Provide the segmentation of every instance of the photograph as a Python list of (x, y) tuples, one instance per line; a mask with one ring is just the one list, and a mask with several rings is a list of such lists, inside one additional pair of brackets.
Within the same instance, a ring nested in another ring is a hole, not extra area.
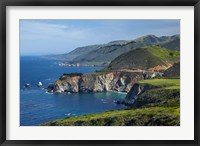
[(20, 76), (19, 103), (20, 111), (19, 126), (177, 126), (181, 127), (180, 114), (180, 32), (180, 19), (19, 19)]

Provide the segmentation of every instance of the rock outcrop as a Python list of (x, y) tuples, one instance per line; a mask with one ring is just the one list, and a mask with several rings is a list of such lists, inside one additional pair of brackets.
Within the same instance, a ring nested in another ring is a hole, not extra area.
[(141, 94), (148, 90), (156, 88), (159, 88), (159, 86), (153, 86), (148, 84), (144, 84), (143, 86), (143, 84), (135, 83), (132, 87), (131, 89), (126, 96), (125, 99), (121, 100), (118, 100), (117, 103), (120, 104), (124, 104), (128, 106), (134, 105), (133, 104), (138, 98)]
[(135, 83), (137, 84), (134, 84), (130, 91), (127, 95), (125, 99), (126, 100), (131, 101), (132, 100), (136, 100), (139, 96), (140, 95), (147, 90), (157, 88), (159, 88), (159, 86), (153, 86), (148, 84), (144, 84), (146, 85)]
[(69, 93), (67, 92), (74, 93), (100, 92), (109, 91), (128, 92), (129, 92), (133, 85), (140, 80), (153, 78), (157, 76), (162, 76), (162, 74), (161, 73), (148, 71), (144, 72), (132, 72), (114, 71), (116, 72), (106, 73), (94, 73), (77, 76), (72, 76), (72, 77), (65, 75), (61, 76), (59, 80), (56, 81), (53, 88), (47, 88), (49, 89), (53, 89), (48, 91), (50, 92), (59, 93)]
[[(118, 104), (124, 104), (131, 107), (140, 107), (144, 105), (148, 105), (153, 104), (155, 105), (155, 103), (158, 104), (158, 103), (164, 105), (168, 104), (170, 102), (172, 105), (175, 100), (179, 100), (180, 92), (180, 86), (178, 87), (178, 80), (180, 83), (180, 79), (155, 79), (151, 80), (145, 80), (147, 81), (145, 82), (150, 81), (149, 83), (141, 83), (141, 81), (140, 81), (137, 83), (135, 83), (124, 99), (117, 101)], [(176, 102), (176, 103), (180, 103), (178, 102)]]
[(175, 63), (173, 66), (166, 70), (165, 69), (164, 76), (167, 77), (179, 77), (180, 75), (180, 61), (179, 63)]

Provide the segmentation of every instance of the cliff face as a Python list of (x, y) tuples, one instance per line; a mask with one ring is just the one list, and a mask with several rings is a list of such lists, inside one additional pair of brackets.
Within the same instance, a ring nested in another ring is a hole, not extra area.
[(164, 75), (166, 77), (179, 77), (180, 75), (180, 62), (176, 63), (171, 67), (169, 69), (165, 70)]
[(136, 83), (137, 84), (134, 84), (130, 91), (127, 95), (125, 99), (126, 100), (130, 102), (134, 102), (141, 94), (147, 90), (156, 88), (160, 88), (159, 87), (146, 84), (147, 85), (144, 85)]
[(168, 104), (170, 102), (171, 104), (178, 103), (179, 98), (180, 94), (180, 79), (154, 79), (150, 80), (146, 80), (140, 81), (138, 83), (134, 84), (130, 91), (128, 93), (125, 99), (126, 100), (118, 101), (118, 103), (120, 103), (134, 107), (140, 107), (146, 104), (159, 104), (157, 103), (164, 105), (164, 104)]
[(131, 72), (115, 71), (117, 72), (106, 73), (100, 74), (102, 73), (85, 74), (87, 75), (68, 77), (70, 76), (63, 76), (58, 80), (55, 82), (54, 87), (49, 90), (50, 91), (57, 93), (65, 93), (72, 92), (70, 93), (87, 92), (95, 92), (110, 91), (129, 92), (131, 88), (137, 81), (145, 79), (149, 79), (157, 76), (161, 76), (161, 74), (156, 72)]

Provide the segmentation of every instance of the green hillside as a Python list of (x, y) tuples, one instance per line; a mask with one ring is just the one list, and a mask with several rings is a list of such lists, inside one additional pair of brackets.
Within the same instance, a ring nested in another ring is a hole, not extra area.
[(149, 84), (153, 86), (161, 86), (165, 88), (166, 89), (170, 89), (168, 88), (172, 89), (170, 88), (176, 89), (180, 89), (180, 80), (179, 78), (175, 79), (170, 79), (165, 78), (161, 79), (154, 79), (142, 80), (138, 82), (141, 84)]
[(148, 108), (142, 108), (136, 109), (122, 110), (106, 112), (98, 114), (90, 114), (88, 115), (71, 118), (61, 119), (62, 120), (57, 120), (42, 124), (42, 126), (165, 126), (165, 125), (169, 126), (173, 126), (180, 125), (180, 118), (179, 120), (180, 114), (180, 108), (176, 107), (167, 107), (169, 108), (163, 107), (150, 107)]
[[(148, 107), (154, 107), (158, 106), (170, 107), (174, 106), (179, 107), (180, 105), (180, 79), (178, 78), (174, 79), (176, 78), (170, 79), (171, 78), (166, 79), (158, 79), (142, 80), (138, 82), (139, 85), (144, 88), (146, 87), (145, 91), (142, 91), (139, 96), (134, 103), (133, 102), (130, 106), (135, 108)], [(128, 95), (127, 93), (126, 99), (128, 99), (130, 100), (135, 98), (134, 94), (130, 94), (134, 92), (133, 88)], [(148, 90), (148, 87), (152, 87), (150, 88)]]
[(176, 62), (179, 62), (180, 58), (180, 53), (181, 52), (167, 49), (164, 49), (158, 46), (150, 46), (148, 47), (135, 49), (121, 55), (114, 59), (105, 70), (125, 69), (127, 68), (136, 69), (147, 69), (152, 68), (159, 65), (162, 66), (168, 66)]

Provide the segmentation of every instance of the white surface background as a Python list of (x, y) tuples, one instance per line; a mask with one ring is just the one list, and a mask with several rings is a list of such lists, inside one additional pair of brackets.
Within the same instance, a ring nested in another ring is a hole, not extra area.
[[(29, 7), (11, 6), (7, 8), (7, 19), (6, 23), (7, 29), (7, 71), (7, 88), (7, 107), (6, 111), (7, 117), (7, 136), (6, 134), (7, 140), (194, 140), (194, 7), (131, 7), (65, 7)], [(69, 126), (63, 127), (53, 127), (31, 126), (19, 126), (20, 117), (19, 108), (20, 108), (19, 97), (20, 93), (19, 86), (20, 79), (19, 78), (20, 73), (19, 64), (19, 19), (180, 19), (181, 21), (181, 126), (172, 126), (148, 127), (139, 126), (119, 127), (115, 126), (109, 127), (87, 127), (82, 126), (78, 127)]]

